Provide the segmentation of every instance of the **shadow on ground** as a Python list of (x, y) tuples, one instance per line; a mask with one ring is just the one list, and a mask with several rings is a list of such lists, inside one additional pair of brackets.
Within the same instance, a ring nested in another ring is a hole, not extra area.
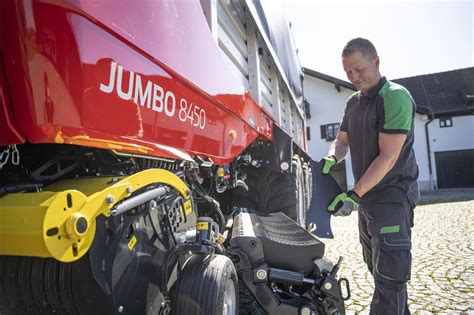
[(474, 200), (474, 188), (458, 188), (456, 189), (440, 189), (432, 191), (421, 191), (420, 195), (420, 201), (416, 204), (421, 205), (434, 204), (439, 203), (454, 202)]

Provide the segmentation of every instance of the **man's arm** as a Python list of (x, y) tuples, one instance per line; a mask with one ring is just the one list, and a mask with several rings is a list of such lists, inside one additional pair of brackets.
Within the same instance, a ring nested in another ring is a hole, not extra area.
[(354, 186), (353, 191), (355, 191), (360, 198), (381, 181), (386, 174), (390, 171), (396, 162), (401, 151), (403, 145), (407, 137), (405, 134), (395, 134), (379, 133), (379, 154), (369, 167), (357, 184)]
[(343, 160), (346, 156), (348, 152), (349, 148), (349, 140), (347, 134), (347, 132), (343, 131), (339, 131), (336, 137), (336, 138), (331, 145), (329, 151), (328, 150), (328, 155), (332, 155), (336, 157), (337, 162), (339, 162)]

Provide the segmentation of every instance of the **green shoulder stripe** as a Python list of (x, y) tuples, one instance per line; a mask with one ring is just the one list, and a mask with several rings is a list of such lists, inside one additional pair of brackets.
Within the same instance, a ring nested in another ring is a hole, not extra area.
[(387, 82), (379, 93), (382, 97), (384, 101), (384, 122), (382, 131), (391, 132), (407, 132), (411, 130), (414, 106), (413, 105), (411, 96), (405, 88), (391, 82)]

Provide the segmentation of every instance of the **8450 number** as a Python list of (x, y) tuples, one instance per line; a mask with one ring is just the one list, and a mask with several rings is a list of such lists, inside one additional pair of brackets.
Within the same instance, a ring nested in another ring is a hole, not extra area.
[(188, 102), (183, 97), (180, 101), (179, 119), (183, 122), (189, 121), (193, 127), (197, 127), (204, 130), (206, 123), (206, 113), (204, 109), (200, 107), (193, 103), (188, 104)]

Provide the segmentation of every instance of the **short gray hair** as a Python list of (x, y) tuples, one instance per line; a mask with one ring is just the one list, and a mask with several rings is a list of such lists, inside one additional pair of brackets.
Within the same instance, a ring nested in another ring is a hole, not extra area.
[(370, 57), (374, 58), (377, 56), (377, 52), (374, 45), (368, 40), (363, 38), (358, 37), (360, 38), (355, 38), (349, 41), (345, 46), (342, 52), (342, 56), (344, 57), (349, 55), (358, 51), (361, 52), (364, 57)]

